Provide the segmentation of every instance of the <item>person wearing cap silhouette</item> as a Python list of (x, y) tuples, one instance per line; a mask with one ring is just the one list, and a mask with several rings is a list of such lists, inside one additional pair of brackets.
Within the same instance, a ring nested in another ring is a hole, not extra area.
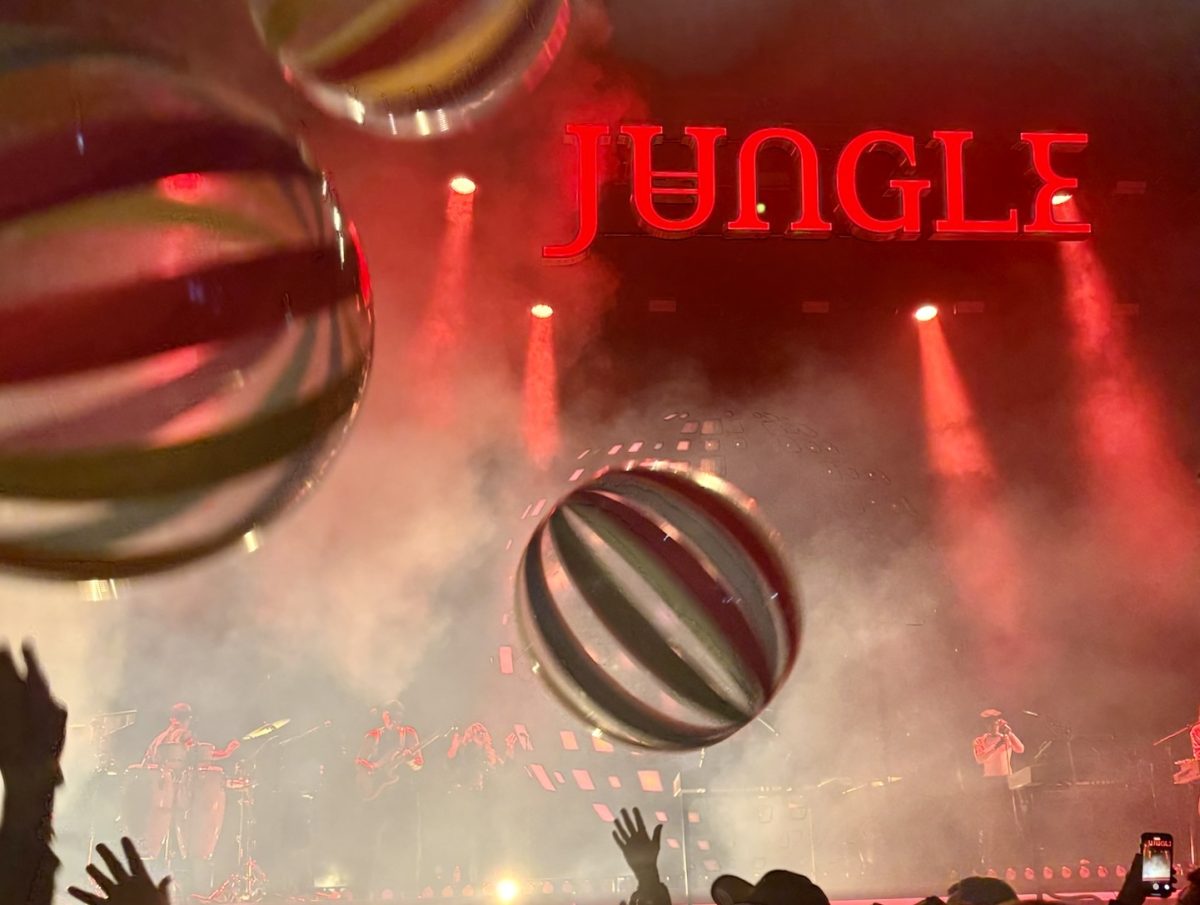
[[(712, 883), (711, 892), (715, 905), (831, 905), (825, 893), (808, 878), (790, 871), (777, 869), (767, 872), (755, 885), (735, 875), (722, 875)], [(628, 905), (670, 905), (670, 894), (658, 875), (657, 862), (661, 841), (662, 823), (656, 826), (652, 834), (648, 832), (639, 809), (634, 807), (632, 816), (623, 808), (615, 822), (614, 839), (639, 883)]]
[(1020, 898), (1009, 884), (995, 877), (979, 876), (969, 876), (951, 886), (948, 891), (947, 905), (1016, 905)]
[(829, 905), (829, 899), (822, 889), (805, 876), (784, 869), (774, 869), (764, 874), (755, 885), (735, 875), (722, 875), (712, 883), (711, 894), (716, 905)]

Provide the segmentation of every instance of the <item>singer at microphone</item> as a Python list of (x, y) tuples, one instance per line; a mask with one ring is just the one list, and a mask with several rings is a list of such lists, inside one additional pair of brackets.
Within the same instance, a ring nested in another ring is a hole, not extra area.
[(985, 731), (973, 741), (973, 752), (976, 763), (982, 766), (983, 777), (1006, 777), (1012, 774), (1012, 754), (1024, 754), (1024, 745), (1011, 728), (1000, 712), (995, 709), (984, 710), (980, 717), (985, 720)]
[(1015, 821), (1014, 802), (1006, 780), (1012, 773), (1012, 755), (1024, 753), (1024, 745), (998, 710), (988, 709), (979, 714), (984, 723), (984, 732), (973, 740), (974, 761), (983, 769), (976, 791), (975, 809), (978, 817), (979, 864), (1011, 863), (1011, 859), (1020, 848), (1019, 831)]

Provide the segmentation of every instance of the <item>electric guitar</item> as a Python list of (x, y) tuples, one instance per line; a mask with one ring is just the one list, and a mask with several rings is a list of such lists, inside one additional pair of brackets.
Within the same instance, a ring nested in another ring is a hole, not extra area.
[(452, 727), (430, 738), (413, 751), (406, 752), (399, 748), (383, 761), (372, 767), (365, 766), (361, 763), (356, 763), (357, 771), (356, 782), (360, 798), (363, 802), (376, 800), (388, 789), (400, 782), (406, 768), (415, 774), (421, 767), (414, 764), (415, 756), (420, 754), (428, 745), (457, 731), (457, 727)]

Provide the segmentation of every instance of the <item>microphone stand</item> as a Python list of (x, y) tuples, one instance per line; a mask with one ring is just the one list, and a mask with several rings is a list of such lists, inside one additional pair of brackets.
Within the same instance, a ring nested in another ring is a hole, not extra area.
[(1197, 724), (1191, 723), (1193, 724), (1187, 724), (1166, 736), (1152, 743), (1152, 746), (1157, 747), (1173, 739), (1186, 732), (1188, 732)]

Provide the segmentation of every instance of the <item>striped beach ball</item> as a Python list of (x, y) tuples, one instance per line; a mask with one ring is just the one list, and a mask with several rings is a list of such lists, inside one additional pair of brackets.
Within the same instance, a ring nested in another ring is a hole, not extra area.
[(569, 0), (248, 0), (264, 44), (280, 59), (286, 77), (323, 110), (382, 134), (404, 138), (418, 138), (448, 133), (473, 125), (521, 90), (530, 90), (546, 72), (564, 43), (570, 18)]
[(728, 737), (759, 715), (781, 686), (797, 658), (800, 636), (799, 602), (773, 535), (758, 518), (755, 503), (726, 481), (711, 474), (664, 464), (605, 472), (571, 492), (550, 511), (535, 530), (523, 554), (517, 578), (516, 619), (539, 676), (563, 704), (601, 732), (650, 749), (689, 749), (709, 746)]
[(10, 28), (0, 30), (0, 567), (75, 580), (114, 578), (168, 569), (237, 542), (257, 545), (254, 531), (315, 485), (358, 408), (371, 360), (373, 324), (366, 272), (353, 228), (340, 211), (331, 188), (291, 138), (238, 98), (224, 96), (166, 64), (116, 48), (87, 44), (60, 33)]

